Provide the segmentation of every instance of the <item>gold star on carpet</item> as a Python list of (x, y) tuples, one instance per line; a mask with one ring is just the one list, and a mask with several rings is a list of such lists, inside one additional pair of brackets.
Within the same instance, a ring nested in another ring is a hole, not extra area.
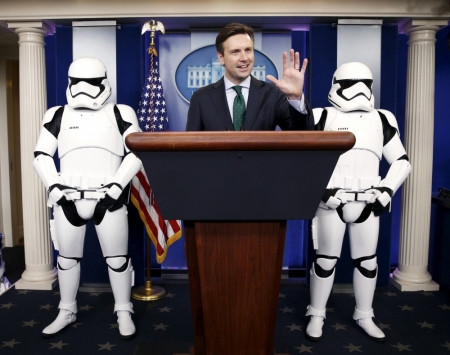
[(166, 306), (163, 308), (157, 308), (160, 310), (160, 314), (161, 312), (165, 312), (170, 313), (170, 310), (173, 308), (169, 308)]
[(119, 327), (118, 323), (114, 323), (116, 324), (108, 324), (110, 325), (110, 329), (114, 329)]
[(166, 296), (166, 298), (172, 298), (177, 294), (168, 293)]
[(291, 309), (287, 307), (283, 308), (285, 309), (279, 309), (283, 311), (283, 313), (293, 313), (293, 310), (295, 309)]
[(73, 323), (72, 322), (71, 327), (76, 328), (80, 325), (84, 324), (82, 323)]
[(450, 306), (446, 305), (446, 304), (442, 305), (438, 305), (439, 308), (440, 306), (442, 310), (450, 310)]
[(332, 327), (334, 327), (336, 331), (339, 330), (347, 330), (346, 327), (348, 325), (342, 325), (338, 323), (335, 324), (337, 325), (332, 325)]
[(111, 351), (111, 348), (117, 345), (111, 344), (108, 342), (105, 344), (96, 344), (101, 348), (97, 351), (103, 350), (107, 350)]
[(30, 292), (32, 291), (26, 290), (20, 290), (16, 293), (19, 294), (25, 294), (25, 295)]
[(12, 307), (16, 305), (14, 304), (12, 304), (11, 302), (7, 304), (2, 304), (1, 303), (0, 308), (6, 308), (10, 309)]
[(13, 348), (15, 346), (13, 345), (20, 344), (20, 342), (15, 342), (15, 339), (12, 340), (7, 342), (5, 341), (3, 341), (4, 346), (3, 344), (1, 347), (9, 347)]
[(420, 327), (422, 328), (426, 328), (435, 329), (432, 327), (436, 325), (434, 324), (429, 324), (425, 321), (422, 323), (416, 323), (422, 326)]
[(82, 310), (88, 311), (92, 308), (95, 308), (92, 306), (87, 305), (79, 307), (80, 312)]
[(156, 328), (153, 330), (159, 330), (157, 329), (166, 330), (165, 328), (170, 326), (169, 325), (165, 325), (162, 323), (158, 324), (160, 325), (152, 325)]
[(41, 307), (38, 309), (43, 309), (50, 310), (50, 308), (54, 307), (49, 304), (46, 305), (42, 305), (38, 306)]
[(63, 346), (68, 345), (68, 343), (63, 343), (61, 339), (58, 343), (50, 343), (52, 346), (48, 349), (59, 348), (57, 349), (62, 349)]
[(398, 295), (398, 294), (394, 292), (390, 292), (388, 291), (387, 293), (383, 293), (389, 297), (395, 297), (393, 296), (397, 297)]
[(449, 342), (444, 342), (446, 343), (441, 345), (442, 347), (446, 347), (450, 352), (450, 343)]
[(285, 326), (291, 329), (289, 330), (291, 331), (297, 330), (301, 331), (302, 330), (302, 326), (296, 325), (293, 323), (293, 324), (289, 326)]
[(403, 351), (404, 350), (408, 351), (412, 351), (412, 350), (408, 348), (412, 345), (404, 345), (398, 342), (397, 345), (390, 345), (393, 347), (398, 348), (399, 352)]
[(348, 348), (350, 353), (354, 352), (352, 351), (363, 352), (359, 349), (363, 346), (357, 346), (351, 343), (349, 343), (349, 346), (343, 346), (344, 348)]
[(311, 349), (314, 347), (308, 347), (303, 344), (302, 343), (301, 347), (294, 347), (295, 349), (299, 349), (299, 353), (307, 352), (312, 353)]
[(384, 324), (380, 322), (378, 325), (379, 328), (382, 329), (391, 329), (389, 324)]
[(34, 325), (39, 323), (40, 322), (35, 322), (34, 319), (33, 320), (26, 322), (28, 321), (23, 321), (24, 325), (23, 323), (22, 327), (27, 326), (33, 327)]
[(412, 310), (416, 307), (412, 307), (406, 305), (402, 306), (397, 306), (403, 310), (401, 311), (414, 311)]

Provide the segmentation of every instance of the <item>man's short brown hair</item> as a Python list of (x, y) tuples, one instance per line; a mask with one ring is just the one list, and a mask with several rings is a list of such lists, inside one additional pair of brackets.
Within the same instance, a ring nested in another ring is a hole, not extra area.
[(244, 24), (238, 23), (231, 23), (222, 28), (216, 38), (216, 49), (220, 54), (224, 55), (224, 46), (223, 44), (229, 37), (240, 34), (248, 34), (254, 44), (254, 32), (252, 28)]

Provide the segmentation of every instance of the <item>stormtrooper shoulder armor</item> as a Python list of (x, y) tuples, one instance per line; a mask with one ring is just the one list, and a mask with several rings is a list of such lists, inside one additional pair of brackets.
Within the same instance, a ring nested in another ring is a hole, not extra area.
[(140, 130), (136, 114), (130, 106), (124, 105), (119, 104), (114, 107), (114, 113), (116, 117), (118, 127), (123, 137), (123, 143), (127, 152), (129, 151), (125, 143), (125, 139), (128, 134), (136, 132), (140, 132)]
[(64, 107), (62, 106), (56, 106), (47, 110), (43, 118), (42, 125), (44, 126), (49, 123), (58, 118), (54, 116), (59, 109), (64, 109)]
[(49, 109), (45, 114), (43, 119), (42, 126), (40, 134), (35, 150), (35, 156), (42, 154), (46, 154), (50, 156), (53, 156), (57, 148), (57, 139), (59, 134), (63, 112), (64, 110), (64, 106), (57, 106)]
[[(379, 112), (381, 117), (386, 119), (390, 126), (392, 126), (396, 131), (398, 135), (400, 135), (397, 121), (395, 117), (390, 111), (382, 109), (379, 109), (378, 112)], [(383, 116), (385, 117), (382, 117)]]
[(325, 108), (315, 108), (313, 109), (314, 123), (315, 130), (320, 131), (328, 130), (328, 129), (336, 116), (337, 112), (336, 108), (332, 107), (329, 107)]
[(124, 121), (129, 123), (135, 127), (137, 129), (139, 129), (139, 126), (136, 114), (134, 110), (129, 106), (121, 104), (118, 104), (117, 107), (120, 112), (121, 116)]

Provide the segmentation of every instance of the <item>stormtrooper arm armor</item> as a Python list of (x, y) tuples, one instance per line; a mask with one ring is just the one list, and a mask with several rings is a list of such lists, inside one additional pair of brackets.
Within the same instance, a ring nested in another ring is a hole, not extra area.
[(54, 163), (53, 156), (55, 153), (58, 145), (57, 138), (57, 133), (59, 130), (52, 129), (49, 131), (46, 127), (55, 127), (60, 125), (60, 116), (58, 123), (58, 118), (60, 111), (62, 117), (61, 107), (53, 107), (45, 113), (40, 134), (34, 153), (35, 158), (33, 162), (33, 166), (39, 177), (47, 189), (56, 184), (61, 184), (61, 180)]
[[(327, 188), (323, 195), (319, 206), (325, 209), (336, 209), (344, 206), (347, 202), (345, 195), (346, 190), (337, 188)], [(328, 114), (328, 110), (323, 108), (313, 108), (314, 124), (314, 129), (320, 131), (324, 131), (327, 120)]]
[(380, 182), (379, 186), (366, 191), (375, 194), (367, 203), (374, 203), (374, 207), (373, 210), (376, 215), (380, 215), (390, 209), (390, 204), (391, 198), (408, 176), (411, 170), (411, 166), (405, 150), (400, 139), (398, 131), (397, 123), (394, 116), (389, 111), (379, 110), (383, 122), (385, 134), (384, 135), (385, 140), (383, 150), (383, 155), (391, 166), (385, 178)]
[(132, 152), (128, 148), (125, 143), (125, 138), (131, 133), (140, 132), (140, 130), (135, 112), (129, 106), (123, 105), (117, 105), (114, 110), (119, 129), (122, 134), (124, 147), (126, 154), (119, 168), (113, 178), (112, 185), (108, 194), (115, 199), (117, 199), (121, 192), (124, 186), (126, 186), (141, 168), (142, 164), (141, 160)]
[(399, 136), (397, 123), (393, 114), (385, 110), (378, 110), (387, 120), (389, 124), (397, 131), (383, 147), (383, 155), (391, 166), (385, 178), (381, 181), (379, 186), (382, 187), (388, 188), (392, 191), (392, 195), (395, 193), (405, 180), (411, 171), (411, 166), (407, 155)]
[(392, 194), (394, 194), (402, 184), (405, 180), (409, 174), (411, 170), (411, 166), (408, 158), (398, 135), (396, 135), (383, 149), (383, 154), (387, 160), (391, 165), (388, 172), (386, 176), (380, 183), (379, 187), (386, 187), (392, 190)]

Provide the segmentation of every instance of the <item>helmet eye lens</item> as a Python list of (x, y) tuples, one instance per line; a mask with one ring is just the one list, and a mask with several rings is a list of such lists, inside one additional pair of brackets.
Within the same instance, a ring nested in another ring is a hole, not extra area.
[(367, 88), (371, 89), (373, 81), (374, 80), (368, 79), (347, 79), (343, 80), (335, 80), (334, 83), (338, 83), (343, 90), (347, 89), (360, 82), (361, 82), (367, 86)]
[(106, 77), (92, 78), (79, 78), (69, 77), (71, 85), (75, 85), (79, 83), (81, 81), (83, 81), (91, 85), (96, 86), (100, 86), (103, 80), (107, 78)]

